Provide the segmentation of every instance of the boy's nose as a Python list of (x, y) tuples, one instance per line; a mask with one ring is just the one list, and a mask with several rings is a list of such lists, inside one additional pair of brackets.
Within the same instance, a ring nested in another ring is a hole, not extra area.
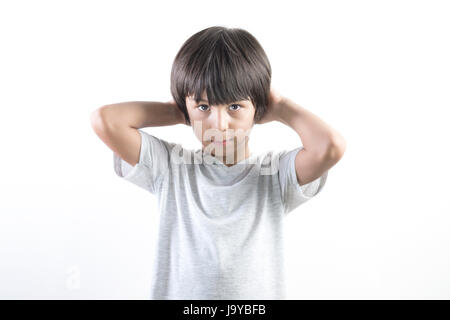
[(216, 114), (213, 115), (214, 119), (213, 120), (214, 127), (219, 131), (223, 131), (222, 132), (228, 129), (229, 125), (229, 121), (227, 113), (223, 111), (219, 109), (220, 110), (217, 110)]

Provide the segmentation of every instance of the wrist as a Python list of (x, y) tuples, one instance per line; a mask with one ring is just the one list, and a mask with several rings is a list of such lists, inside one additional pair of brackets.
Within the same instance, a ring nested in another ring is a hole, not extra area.
[(287, 98), (283, 96), (279, 96), (277, 100), (276, 107), (277, 112), (276, 113), (276, 121), (282, 122), (282, 123), (286, 124), (286, 119), (288, 119), (290, 113), (288, 109), (290, 108), (290, 105)]
[(178, 107), (175, 101), (173, 99), (169, 101), (168, 100), (167, 105), (170, 107), (172, 116), (175, 120), (176, 123), (174, 124), (186, 124), (185, 118), (183, 113), (182, 112)]

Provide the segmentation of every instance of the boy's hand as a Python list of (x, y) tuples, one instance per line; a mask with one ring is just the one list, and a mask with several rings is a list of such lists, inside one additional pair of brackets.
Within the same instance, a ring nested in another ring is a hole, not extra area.
[(183, 113), (181, 111), (178, 107), (174, 99), (170, 99), (172, 100), (165, 102), (168, 104), (172, 107), (173, 112), (174, 116), (177, 120), (177, 124), (183, 124), (189, 126), (187, 123)]
[(264, 115), (260, 120), (255, 122), (255, 124), (262, 124), (273, 121), (279, 121), (280, 117), (279, 118), (281, 107), (281, 101), (283, 100), (283, 96), (276, 91), (275, 89), (271, 88), (269, 98), (269, 102), (266, 113)]

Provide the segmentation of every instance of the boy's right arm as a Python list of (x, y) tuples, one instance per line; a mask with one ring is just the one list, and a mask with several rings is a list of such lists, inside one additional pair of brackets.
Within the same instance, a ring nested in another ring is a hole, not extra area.
[(163, 126), (179, 124), (186, 124), (183, 114), (177, 107), (174, 101), (165, 102), (141, 101), (125, 102), (103, 106), (93, 111), (90, 118), (91, 124), (95, 132), (104, 143), (117, 155), (132, 166), (136, 165), (139, 161), (141, 141), (141, 137), (138, 129), (146, 127), (159, 126)]

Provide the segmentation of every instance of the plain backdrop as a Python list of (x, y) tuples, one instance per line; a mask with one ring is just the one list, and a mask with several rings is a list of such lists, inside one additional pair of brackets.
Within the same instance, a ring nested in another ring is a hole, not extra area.
[[(288, 291), (290, 299), (450, 299), (449, 137), (450, 79), (450, 4), (446, 1), (126, 1), (1, 1), (0, 6), (0, 127), (2, 175), (0, 181), (0, 299), (147, 299), (149, 295), (151, 266), (158, 219), (156, 197), (119, 177), (113, 171), (113, 152), (96, 136), (90, 125), (90, 113), (103, 105), (134, 100), (163, 101), (170, 99), (170, 71), (174, 57), (185, 40), (198, 31), (214, 25), (243, 28), (252, 33), (264, 48), (271, 62), (274, 88), (320, 117), (344, 136), (348, 144), (344, 157), (330, 170), (327, 182), (321, 193), (289, 214), (286, 228)], [(291, 129), (278, 122), (253, 127), (250, 149), (257, 153), (272, 149), (291, 149), (301, 145), (300, 137)], [(165, 140), (181, 143), (188, 148), (199, 148), (200, 144), (189, 127), (178, 125), (142, 129)]]

